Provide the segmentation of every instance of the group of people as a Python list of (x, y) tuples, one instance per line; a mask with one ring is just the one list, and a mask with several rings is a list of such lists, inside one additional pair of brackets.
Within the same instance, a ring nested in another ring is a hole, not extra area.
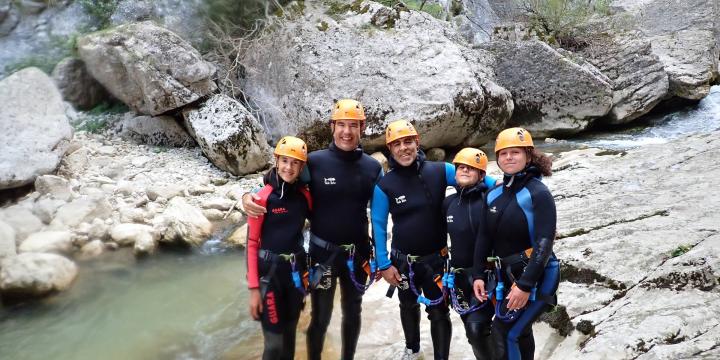
[[(330, 124), (333, 140), (329, 148), (309, 153), (302, 139), (286, 135), (275, 147), (275, 165), (264, 177), (265, 185), (260, 191), (243, 195), (242, 206), (248, 215), (247, 272), (250, 314), (262, 324), (264, 340), (263, 359), (294, 359), (296, 326), (307, 292), (311, 298), (311, 320), (307, 333), (308, 359), (320, 359), (333, 308), (335, 289), (340, 284), (342, 359), (354, 358), (361, 327), (362, 294), (381, 276), (389, 284), (388, 297), (398, 291), (400, 318), (405, 338), (404, 359), (414, 359), (420, 356), (420, 308), (423, 304), (429, 320), (435, 359), (449, 359), (452, 326), (449, 315), (450, 307), (459, 313), (476, 359), (532, 359), (534, 355), (532, 324), (554, 302), (559, 279), (559, 265), (552, 250), (556, 224), (555, 200), (540, 179), (551, 174), (551, 160), (536, 150), (530, 134), (522, 128), (508, 128), (498, 135), (494, 152), (504, 176), (501, 181), (485, 175), (488, 159), (480, 149), (466, 148), (457, 153), (452, 163), (428, 161), (420, 147), (420, 136), (410, 121), (398, 120), (388, 125), (385, 132), (391, 170), (385, 175), (379, 162), (364, 153), (359, 141), (366, 125), (363, 105), (347, 98), (334, 104)], [(309, 252), (304, 251), (302, 231), (306, 219), (311, 221)], [(371, 206), (372, 238), (368, 232), (367, 203)], [(393, 220), (392, 237), (388, 244), (388, 216)], [(447, 186), (454, 186), (457, 192), (446, 197)]]

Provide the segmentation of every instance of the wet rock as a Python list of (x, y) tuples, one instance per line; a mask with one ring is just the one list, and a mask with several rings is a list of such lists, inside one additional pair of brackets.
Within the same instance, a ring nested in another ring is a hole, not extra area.
[(154, 254), (156, 252), (158, 244), (157, 239), (151, 236), (139, 236), (134, 243), (133, 254), (137, 257), (141, 257)]
[(233, 231), (224, 241), (228, 244), (235, 247), (239, 247), (243, 248), (246, 247), (247, 241), (247, 234), (248, 230), (247, 228), (247, 224), (243, 224), (245, 225), (240, 226)]
[(432, 148), (427, 151), (426, 156), (427, 154), (427, 159), (431, 161), (445, 161), (446, 154), (444, 149), (439, 148)]
[(138, 224), (124, 223), (112, 227), (110, 234), (111, 239), (119, 245), (122, 246), (131, 246), (140, 240), (143, 244), (144, 248), (147, 244), (147, 238), (157, 240), (158, 236), (158, 233), (154, 231), (153, 227), (146, 225)]
[(576, 329), (582, 333), (586, 335), (589, 335), (595, 332), (595, 328), (594, 324), (591, 321), (587, 320), (582, 320), (576, 325)]
[(574, 327), (566, 310), (565, 306), (557, 305), (550, 310), (542, 314), (538, 320), (548, 323), (551, 327), (557, 330), (560, 335), (564, 336), (568, 336), (572, 331)]
[(11, 207), (0, 210), (0, 219), (13, 228), (16, 236), (16, 240), (20, 241), (25, 239), (30, 234), (39, 231), (43, 226), (41, 220), (34, 215), (31, 211), (18, 205), (16, 205)]
[(15, 235), (15, 230), (11, 226), (4, 222), (5, 221), (0, 220), (0, 260), (6, 257), (13, 256), (17, 254)]
[(87, 260), (98, 257), (104, 252), (105, 246), (101, 240), (96, 239), (91, 241), (84, 245), (82, 247), (78, 256), (81, 260)]
[[(413, 122), (423, 137), (423, 144), (429, 148), (484, 143), (496, 134), (513, 112), (511, 94), (495, 82), (491, 67), (492, 57), (487, 51), (471, 49), (448, 23), (439, 20), (426, 13), (411, 10), (399, 12), (391, 30), (376, 30), (370, 21), (377, 12), (388, 12), (388, 8), (373, 2), (367, 2), (360, 6), (367, 9), (331, 17), (323, 13), (313, 13), (314, 22), (306, 21), (301, 16), (252, 45), (242, 62), (246, 70), (243, 91), (260, 105), (260, 113), (266, 121), (273, 139), (288, 134), (300, 134), (311, 149), (327, 147), (331, 135), (327, 123), (334, 100), (343, 97), (355, 98), (363, 103), (368, 117), (363, 145), (370, 150), (384, 147), (384, 129), (389, 122), (401, 118)], [(331, 31), (321, 31), (314, 25), (322, 19), (330, 25)]]
[(209, 237), (212, 230), (212, 225), (199, 209), (187, 203), (184, 198), (176, 197), (169, 201), (168, 205), (162, 215), (153, 220), (154, 227), (162, 235), (161, 242), (178, 243), (194, 246), (198, 246), (205, 242)]
[(12, 300), (23, 300), (28, 298), (45, 296), (53, 292), (67, 290), (77, 275), (77, 266), (70, 260), (60, 255), (39, 253), (24, 253), (14, 257), (9, 257), (0, 261), (0, 291), (4, 302)]
[(57, 168), (72, 136), (72, 129), (69, 125), (61, 95), (49, 77), (37, 68), (26, 68), (11, 75), (0, 81), (0, 97), (4, 103), (0, 110), (0, 143), (2, 147), (0, 153), (0, 189), (14, 188), (32, 183), (37, 176), (51, 173)]
[(17, 250), (21, 253), (31, 252), (42, 253), (48, 253), (71, 254), (72, 248), (71, 233), (66, 231), (44, 231), (31, 234), (21, 243)]
[(157, 146), (186, 147), (194, 146), (195, 142), (180, 124), (172, 116), (158, 116), (154, 117), (148, 116), (136, 116), (131, 113), (127, 113), (123, 119), (115, 124), (115, 132), (122, 137), (136, 142), (142, 144)]
[(72, 197), (72, 190), (70, 184), (65, 178), (53, 175), (43, 175), (36, 178), (35, 183), (35, 190), (42, 195), (47, 195), (58, 200), (67, 201)]
[(64, 100), (69, 102), (76, 108), (82, 110), (87, 110), (91, 109), (102, 102), (110, 99), (110, 95), (99, 82), (94, 79), (87, 70), (83, 61), (76, 58), (66, 58), (56, 65), (52, 73), (52, 77), (61, 93)]
[(203, 209), (202, 212), (203, 214), (208, 220), (213, 221), (218, 221), (223, 220), (225, 213), (223, 211), (215, 209)]
[(215, 69), (213, 65), (203, 60), (197, 50), (175, 34), (150, 22), (122, 25), (107, 31), (89, 34), (78, 39), (78, 52), (90, 72), (112, 95), (125, 103), (135, 111), (141, 114), (156, 115), (181, 107), (213, 92), (217, 88), (212, 79)]
[(235, 175), (243, 175), (257, 171), (264, 168), (271, 162), (271, 150), (267, 143), (264, 130), (254, 116), (237, 101), (224, 95), (215, 95), (197, 109), (187, 109), (183, 111), (186, 126), (199, 145), (204, 155), (216, 166)]
[(515, 42), (497, 40), (482, 46), (494, 54), (496, 58), (494, 68), (498, 83), (511, 92), (515, 107), (511, 122), (525, 127), (537, 138), (557, 134), (577, 133), (585, 129), (597, 119), (607, 114), (611, 110), (613, 93), (610, 81), (596, 69), (591, 70), (576, 63), (570, 58), (546, 44), (536, 40)]

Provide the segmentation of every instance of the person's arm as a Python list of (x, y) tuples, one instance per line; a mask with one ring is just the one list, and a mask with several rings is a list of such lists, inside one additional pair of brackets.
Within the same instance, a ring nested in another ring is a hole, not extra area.
[[(261, 216), (248, 217), (248, 223), (247, 247), (246, 245), (247, 252), (246, 256), (247, 266), (247, 280), (249, 289), (259, 289), (258, 254), (261, 243), (261, 236), (262, 226), (264, 219), (264, 215), (259, 215)], [(258, 203), (264, 207), (267, 198), (272, 190), (271, 186), (266, 186), (255, 196), (258, 196)]]
[(379, 269), (384, 270), (390, 267), (391, 264), (387, 247), (387, 228), (389, 212), (389, 201), (387, 195), (382, 191), (378, 185), (375, 185), (371, 206), (371, 217), (373, 234), (373, 238), (375, 242), (376, 260)]
[(524, 291), (530, 291), (536, 285), (543, 273), (546, 265), (553, 253), (553, 245), (556, 229), (556, 209), (554, 200), (550, 192), (544, 186), (535, 192), (531, 192), (533, 207), (534, 238), (535, 242), (533, 250), (528, 263), (523, 274), (517, 282), (517, 287)]
[(265, 206), (259, 204), (261, 199), (256, 190), (252, 192), (244, 193), (241, 197), (241, 210), (246, 213), (249, 218), (260, 216), (266, 213), (266, 209)]

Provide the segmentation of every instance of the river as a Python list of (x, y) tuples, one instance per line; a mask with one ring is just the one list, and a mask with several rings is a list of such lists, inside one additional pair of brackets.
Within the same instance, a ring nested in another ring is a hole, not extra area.
[[(80, 273), (73, 289), (42, 301), (0, 308), (0, 359), (28, 360), (43, 359), (70, 360), (101, 359), (252, 359), (261, 357), (262, 339), (259, 324), (248, 317), (247, 311), (244, 255), (241, 251), (225, 249), (214, 239), (201, 249), (189, 251), (166, 251), (151, 258), (138, 261), (128, 251), (120, 250), (98, 260), (79, 265)], [(613, 133), (593, 133), (558, 144), (545, 144), (540, 147), (547, 151), (592, 146), (619, 151), (647, 144), (660, 143), (689, 134), (712, 131), (720, 128), (720, 86), (712, 87), (711, 94), (696, 105), (687, 107), (670, 114), (648, 117), (642, 124)], [(397, 313), (397, 300), (384, 298), (385, 285), (374, 285), (364, 299), (363, 329), (359, 343), (358, 358), (374, 359), (395, 357), (403, 348), (401, 330)], [(454, 328), (451, 358), (467, 358), (471, 354), (457, 316), (453, 315)], [(340, 316), (337, 308), (326, 342), (326, 357), (337, 358), (340, 342), (338, 334)], [(304, 332), (308, 319), (307, 312), (302, 315), (298, 339), (297, 358), (304, 359)], [(427, 321), (423, 320), (422, 335), (424, 352), (431, 353)]]

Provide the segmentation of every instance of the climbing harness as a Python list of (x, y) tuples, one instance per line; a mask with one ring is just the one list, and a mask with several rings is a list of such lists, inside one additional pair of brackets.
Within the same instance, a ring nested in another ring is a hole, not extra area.
[(300, 256), (306, 256), (303, 250), (297, 253), (285, 254), (276, 254), (268, 250), (260, 249), (258, 252), (258, 257), (263, 260), (271, 263), (271, 267), (266, 276), (263, 276), (263, 281), (267, 283), (274, 277), (279, 262), (284, 261), (289, 263), (291, 267), (291, 274), (295, 288), (304, 296), (307, 294), (309, 274), (307, 271), (301, 274), (297, 266), (297, 258)]
[(450, 299), (452, 308), (460, 315), (464, 315), (476, 311), (485, 307), (492, 296), (494, 290), (489, 292), (488, 296), (488, 300), (480, 303), (477, 302), (470, 306), (471, 301), (468, 301), (461, 303), (459, 299), (458, 289), (455, 286), (455, 278), (457, 274), (464, 273), (466, 270), (462, 268), (450, 268), (443, 276), (443, 289)]

